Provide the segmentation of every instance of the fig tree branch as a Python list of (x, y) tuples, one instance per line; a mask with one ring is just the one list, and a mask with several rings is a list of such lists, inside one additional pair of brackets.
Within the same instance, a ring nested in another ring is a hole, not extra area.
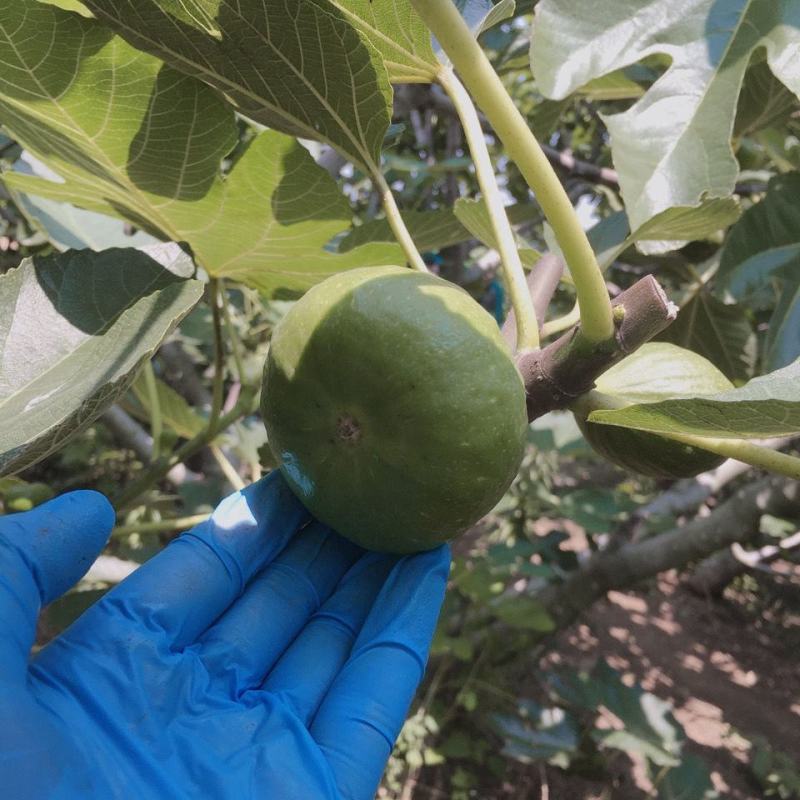
[(539, 351), (521, 355), (516, 362), (522, 375), (526, 390), (529, 419), (533, 420), (553, 410), (568, 407), (580, 396), (591, 390), (597, 377), (666, 328), (677, 316), (677, 307), (669, 301), (653, 276), (646, 276), (616, 298), (614, 302), (615, 332), (612, 338), (602, 342), (591, 341), (585, 336), (582, 323)]
[(573, 277), (580, 305), (583, 336), (591, 343), (601, 343), (614, 338), (614, 324), (610, 301), (603, 276), (591, 246), (565, 190), (532, 132), (455, 5), (449, 0), (412, 0), (412, 4), (434, 34), (453, 63), (461, 78), (492, 125), (510, 157), (518, 166), (552, 227)]
[[(707, 500), (727, 485), (751, 469), (751, 465), (736, 460), (728, 460), (715, 469), (692, 478), (679, 481), (648, 503), (635, 510), (633, 514), (634, 529), (632, 535), (634, 540), (640, 537), (642, 524), (654, 517), (675, 517), (694, 512)], [(761, 446), (777, 450), (783, 449), (794, 440), (790, 437), (784, 437), (758, 441)]]
[[(536, 263), (526, 277), (527, 291), (531, 299), (541, 331), (547, 326), (543, 322), (550, 304), (563, 274), (564, 265), (561, 259), (553, 254), (545, 254)], [(512, 308), (502, 328), (502, 334), (513, 350), (516, 348), (517, 337), (516, 314)], [(575, 324), (580, 320), (576, 318), (571, 324)]]
[(625, 589), (667, 570), (684, 567), (747, 537), (757, 529), (760, 517), (765, 513), (777, 516), (796, 514), (800, 500), (800, 482), (772, 476), (742, 487), (707, 516), (697, 518), (683, 526), (638, 543), (625, 545), (618, 550), (602, 552), (590, 558), (585, 565), (568, 576), (562, 583), (548, 586), (537, 595), (560, 629), (569, 625), (586, 609), (612, 589)]
[(154, 369), (151, 361), (147, 361), (143, 368), (143, 372), (148, 395), (150, 421), (152, 440), (152, 457), (155, 461), (159, 458), (161, 449), (161, 441), (163, 433), (163, 424), (159, 397)]
[(438, 73), (438, 80), (453, 101), (463, 127), (475, 167), (477, 177), (488, 212), (493, 233), (496, 240), (506, 278), (514, 314), (514, 322), (516, 330), (516, 350), (522, 351), (539, 349), (539, 327), (533, 301), (526, 280), (515, 237), (506, 213), (482, 129), (472, 100), (451, 69), (443, 66)]

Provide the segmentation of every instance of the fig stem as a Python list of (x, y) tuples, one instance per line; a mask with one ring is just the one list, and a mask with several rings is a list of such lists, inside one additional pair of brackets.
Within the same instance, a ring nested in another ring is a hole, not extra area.
[(240, 339), (234, 325), (230, 309), (230, 304), (226, 288), (225, 287), (224, 279), (220, 279), (220, 292), (222, 300), (222, 308), (225, 326), (231, 346), (231, 350), (236, 368), (239, 383), (244, 383), (246, 378), (242, 356), (242, 348)]
[(658, 435), (692, 446), (763, 469), (774, 474), (800, 480), (800, 458), (783, 453), (764, 446), (755, 444), (746, 440), (710, 437), (674, 432), (664, 432), (658, 431)]
[(411, 235), (402, 217), (393, 194), (391, 188), (377, 165), (370, 164), (374, 182), (380, 194), (386, 218), (398, 242), (402, 248), (409, 264), (414, 269), (424, 273), (429, 271), (413, 240)]
[(477, 178), (487, 209), (492, 229), (505, 274), (516, 323), (516, 351), (539, 349), (539, 327), (536, 310), (528, 287), (515, 236), (507, 216), (478, 114), (470, 96), (450, 67), (441, 67), (437, 74), (437, 79), (452, 101), (464, 130), (475, 168)]
[(572, 310), (565, 315), (561, 317), (545, 323), (542, 328), (542, 337), (546, 338), (566, 330), (572, 327), (580, 322), (580, 310), (577, 302)]
[(163, 423), (159, 396), (157, 386), (156, 378), (152, 364), (152, 360), (148, 360), (143, 367), (143, 374), (148, 395), (150, 423), (152, 440), (152, 450), (151, 457), (154, 462), (160, 458), (161, 442), (163, 431)]
[(469, 27), (451, 0), (411, 0), (413, 6), (435, 36), (505, 147), (509, 157), (516, 163), (551, 225), (575, 284), (580, 308), (582, 334), (589, 343), (598, 344), (613, 339), (615, 331), (611, 303), (603, 275), (591, 246), (565, 190), (538, 142)]
[(221, 432), (251, 413), (258, 407), (259, 392), (256, 386), (244, 386), (237, 402), (230, 411), (220, 416), (214, 424), (209, 423), (201, 432), (185, 443), (171, 455), (163, 455), (148, 468), (144, 473), (119, 495), (112, 500), (118, 513), (139, 498), (141, 494), (166, 476), (175, 465), (183, 462), (212, 442)]
[(614, 338), (597, 344), (586, 339), (581, 326), (573, 328), (538, 351), (517, 356), (516, 363), (525, 384), (529, 419), (533, 420), (552, 410), (571, 406), (576, 399), (593, 389), (596, 378), (625, 357), (653, 338), (673, 321), (678, 310), (669, 300), (653, 276), (648, 275), (614, 299), (614, 307), (620, 309)]
[(222, 329), (220, 282), (218, 278), (212, 278), (209, 284), (209, 302), (211, 306), (212, 313), (214, 348), (213, 360), (214, 368), (211, 409), (209, 416), (208, 426), (213, 427), (217, 422), (221, 414), (224, 400), (224, 347)]

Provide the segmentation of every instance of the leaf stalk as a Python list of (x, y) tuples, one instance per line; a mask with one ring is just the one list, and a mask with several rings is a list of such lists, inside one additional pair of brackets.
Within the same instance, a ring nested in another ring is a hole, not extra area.
[(452, 0), (411, 0), (413, 6), (434, 34), (505, 147), (509, 156), (518, 166), (552, 227), (576, 287), (581, 314), (582, 335), (591, 343), (600, 343), (614, 338), (614, 324), (610, 300), (603, 276), (591, 246), (565, 190), (540, 145)]
[(450, 68), (443, 67), (438, 71), (437, 79), (452, 101), (463, 127), (476, 171), (476, 176), (486, 204), (492, 228), (503, 267), (516, 320), (516, 347), (518, 351), (538, 349), (540, 343), (537, 315), (527, 283), (515, 237), (507, 216), (477, 111), (469, 94)]

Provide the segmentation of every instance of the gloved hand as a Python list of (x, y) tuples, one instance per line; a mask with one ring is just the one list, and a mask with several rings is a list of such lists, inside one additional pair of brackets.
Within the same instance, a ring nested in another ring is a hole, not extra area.
[(403, 558), (365, 552), (312, 521), (276, 473), (225, 500), (207, 521), (179, 538), (99, 601), (29, 663), (39, 608), (61, 595), (83, 575), (105, 543), (114, 522), (113, 510), (101, 495), (85, 491), (69, 493), (31, 511), (0, 518), (0, 796), (5, 800), (167, 800), (224, 798), (278, 800), (371, 799), (423, 672), (450, 565), (447, 548)]

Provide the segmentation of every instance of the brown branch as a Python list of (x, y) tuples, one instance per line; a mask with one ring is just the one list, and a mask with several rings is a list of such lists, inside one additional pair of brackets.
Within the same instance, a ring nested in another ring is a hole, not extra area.
[(656, 280), (648, 275), (614, 299), (615, 317), (618, 321), (616, 335), (613, 340), (599, 344), (588, 342), (581, 334), (579, 325), (542, 350), (522, 354), (516, 361), (526, 387), (529, 420), (533, 420), (553, 410), (568, 407), (580, 396), (591, 390), (597, 377), (666, 328), (676, 317), (677, 309), (668, 299)]
[[(546, 315), (547, 310), (563, 274), (565, 267), (561, 258), (553, 254), (546, 254), (538, 260), (527, 276), (527, 282), (539, 324), (540, 331)], [(502, 328), (502, 334), (513, 350), (516, 345), (516, 317), (512, 308)]]
[(627, 588), (667, 570), (682, 567), (749, 537), (757, 528), (759, 519), (763, 514), (782, 515), (798, 514), (800, 499), (800, 482), (772, 476), (745, 486), (705, 517), (696, 518), (681, 528), (674, 529), (639, 543), (625, 545), (618, 550), (602, 552), (592, 557), (584, 566), (573, 573), (562, 583), (549, 586), (537, 595), (560, 629), (568, 625), (609, 590)]

